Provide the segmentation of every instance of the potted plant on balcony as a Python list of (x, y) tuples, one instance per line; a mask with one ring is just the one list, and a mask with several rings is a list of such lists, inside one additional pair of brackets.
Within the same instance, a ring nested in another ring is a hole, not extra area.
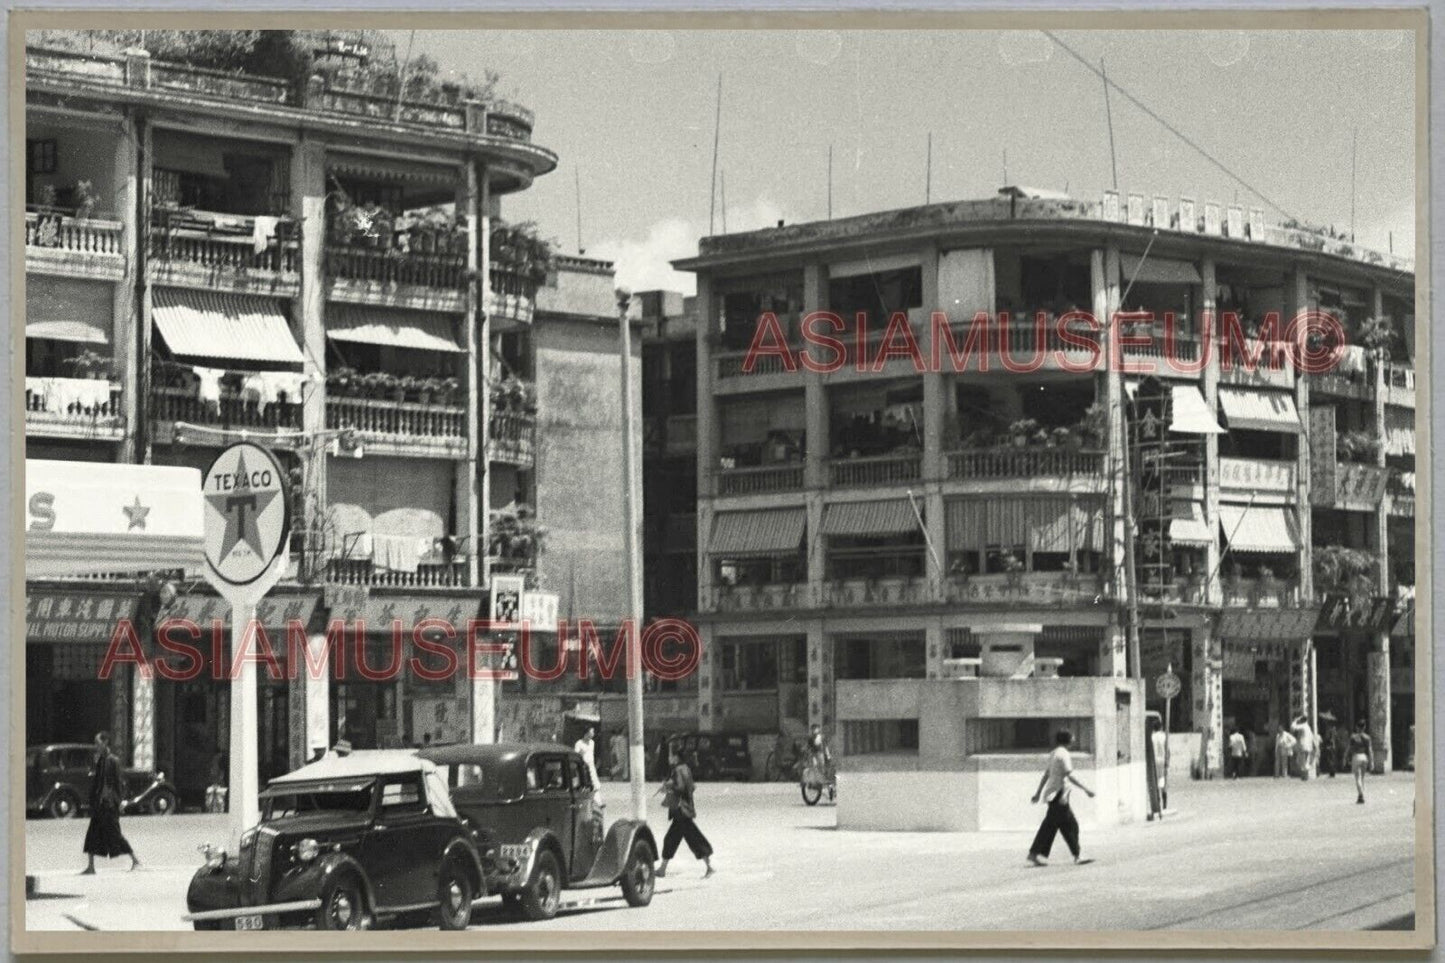
[(328, 391), (340, 397), (353, 397), (359, 389), (357, 372), (353, 368), (343, 365), (328, 370), (326, 383)]
[(1049, 431), (1048, 446), (1057, 448), (1078, 447), (1074, 443), (1077, 439), (1077, 435), (1072, 428), (1064, 426), (1057, 426)]
[(92, 380), (108, 380), (112, 377), (113, 369), (112, 359), (91, 349), (85, 349), (66, 361), (76, 378)]
[(74, 195), (76, 203), (75, 216), (78, 220), (87, 220), (94, 214), (99, 198), (94, 190), (92, 181), (85, 179), (77, 182), (74, 189)]
[(1394, 327), (1390, 318), (1385, 316), (1377, 316), (1360, 321), (1356, 335), (1357, 343), (1381, 360), (1389, 361), (1391, 355), (1391, 350), (1395, 336)]
[(1009, 425), (1008, 433), (1015, 447), (1024, 447), (1042, 430), (1036, 419), (1028, 418), (1016, 420)]
[(1107, 434), (1107, 412), (1103, 406), (1095, 402), (1086, 409), (1082, 418), (1076, 427), (1080, 436), (1081, 443), (1095, 448), (1102, 448)]
[(1370, 431), (1357, 430), (1340, 433), (1337, 443), (1337, 453), (1343, 461), (1372, 464), (1377, 460), (1380, 444), (1379, 438)]
[(1315, 590), (1322, 595), (1344, 596), (1348, 607), (1353, 611), (1366, 607), (1375, 593), (1378, 573), (1378, 559), (1369, 552), (1340, 545), (1315, 546), (1313, 557)]

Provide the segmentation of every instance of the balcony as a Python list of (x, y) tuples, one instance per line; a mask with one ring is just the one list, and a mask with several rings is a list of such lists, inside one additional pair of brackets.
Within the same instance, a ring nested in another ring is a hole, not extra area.
[(1315, 394), (1347, 398), (1358, 400), (1368, 400), (1371, 394), (1372, 387), (1364, 372), (1350, 373), (1333, 371), (1325, 373), (1311, 374), (1307, 375), (1311, 394)]
[(25, 387), (25, 428), (27, 436), (97, 440), (120, 440), (124, 433), (124, 421), (121, 385), (109, 382), (89, 379), (27, 377)]
[(299, 403), (279, 402), (262, 405), (259, 401), (234, 394), (223, 394), (219, 401), (206, 401), (199, 398), (193, 388), (153, 386), (150, 398), (150, 416), (156, 427), (156, 441), (169, 444), (175, 437), (175, 423), (182, 422), (228, 429), (255, 429), (269, 431), (280, 429), (300, 430), (302, 426), (302, 408)]
[(704, 611), (732, 613), (768, 613), (791, 612), (812, 607), (810, 587), (805, 583), (781, 583), (783, 584), (715, 586), (704, 593), (701, 606)]
[(152, 282), (165, 285), (212, 288), (277, 297), (295, 297), (299, 292), (299, 233), (294, 222), (283, 219), (276, 224), (274, 234), (258, 233), (254, 217), (164, 208), (155, 209), (149, 237), (149, 269)]
[(123, 223), (116, 221), (87, 218), (83, 219), (50, 211), (26, 211), (25, 220), (26, 270), (32, 273), (112, 281), (123, 280), (126, 268), (123, 246)]
[(1386, 402), (1391, 405), (1412, 409), (1416, 407), (1416, 395), (1415, 372), (1412, 365), (1400, 363), (1386, 363), (1385, 371)]
[(1223, 595), (1225, 608), (1297, 608), (1303, 604), (1303, 597), (1298, 580), (1272, 577), (1256, 578), (1226, 577), (1223, 581)]
[(510, 411), (493, 411), (489, 418), (488, 457), (490, 461), (501, 462), (528, 469), (534, 465), (534, 455), (536, 419), (534, 414)]
[(467, 559), (462, 558), (446, 562), (419, 564), (415, 572), (401, 572), (379, 568), (369, 559), (330, 559), (325, 563), (325, 582), (345, 585), (404, 588), (445, 588), (466, 587), (470, 584)]
[(938, 583), (926, 577), (884, 576), (876, 578), (853, 578), (829, 580), (823, 583), (820, 603), (826, 607), (844, 608), (883, 607), (891, 608), (932, 604), (940, 601)]
[(530, 278), (506, 266), (494, 264), (490, 267), (489, 286), (486, 309), (495, 326), (495, 330), (502, 330), (531, 324), (534, 317), (537, 284)]
[(326, 400), (327, 429), (355, 429), (366, 452), (376, 454), (447, 458), (460, 458), (466, 455), (466, 409), (457, 406), (379, 399), (329, 396)]
[(1416, 508), (1415, 472), (1391, 472), (1386, 485), (1386, 502), (1388, 511), (1391, 515), (1414, 518)]
[(454, 249), (440, 253), (421, 253), (379, 246), (328, 240), (325, 250), (325, 273), (329, 281), (329, 297), (336, 301), (420, 310), (459, 312), (465, 309), (468, 278), (466, 252)]
[(1292, 461), (1221, 457), (1219, 461), (1220, 471), (1220, 486), (1222, 491), (1248, 495), (1257, 492), (1280, 496), (1290, 500), (1296, 497), (1296, 475), (1297, 463)]
[(750, 370), (744, 371), (744, 363), (748, 356), (748, 351), (719, 352), (715, 357), (717, 379), (726, 379), (788, 374), (783, 359), (775, 355), (760, 355), (754, 359), (754, 363)]
[(893, 454), (878, 456), (833, 459), (828, 462), (830, 484), (835, 487), (872, 487), (897, 485), (917, 481), (921, 476), (922, 453), (913, 452), (904, 454)]
[(961, 450), (947, 453), (947, 477), (952, 480), (983, 481), (1012, 481), (1045, 478), (1057, 479), (1079, 476), (1102, 478), (1105, 465), (1105, 453), (1101, 451), (1069, 448), (998, 447)]
[(1098, 575), (1067, 572), (1020, 572), (1009, 574), (990, 574), (948, 577), (942, 584), (940, 601), (953, 605), (971, 605), (1091, 606), (1101, 603), (1105, 589), (1104, 579)]
[(804, 469), (802, 463), (722, 469), (717, 472), (717, 495), (745, 495), (768, 494), (780, 492), (800, 491), (803, 487)]

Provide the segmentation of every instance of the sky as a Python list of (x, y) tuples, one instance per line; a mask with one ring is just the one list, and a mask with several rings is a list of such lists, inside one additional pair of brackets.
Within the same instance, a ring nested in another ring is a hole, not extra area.
[[(692, 254), (709, 230), (715, 113), (721, 76), (718, 167), (729, 232), (828, 217), (828, 153), (832, 150), (832, 211), (834, 218), (920, 204), (990, 196), (1006, 183), (1053, 189), (1093, 200), (1114, 183), (1103, 82), (1066, 50), (1038, 31), (603, 31), (419, 31), (390, 31), (399, 54), (426, 51), (448, 71), (500, 73), (499, 93), (536, 111), (534, 141), (558, 153), (558, 169), (502, 203), (505, 218), (534, 221), (568, 253), (578, 251), (578, 187), (581, 195), (581, 245), (589, 256), (614, 259), (620, 287), (693, 291), (692, 275), (672, 271), (667, 261)], [(1263, 207), (1270, 223), (1292, 218), (1350, 230), (1353, 158), (1355, 237), (1365, 247), (1414, 253), (1415, 49), (1406, 31), (1311, 31), (1061, 31), (1055, 36), (1091, 65), (1103, 60), (1108, 78), (1199, 145), (1239, 179), (1220, 170), (1115, 90), (1110, 97), (1119, 190)], [(711, 232), (724, 231), (720, 195)], [(927, 178), (929, 132), (933, 138), (931, 187)]]

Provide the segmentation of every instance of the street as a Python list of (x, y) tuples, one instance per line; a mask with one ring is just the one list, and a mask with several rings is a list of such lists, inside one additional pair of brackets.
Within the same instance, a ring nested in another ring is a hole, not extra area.
[[(718, 875), (707, 880), (684, 846), (647, 909), (628, 909), (614, 890), (573, 891), (564, 896), (603, 902), (566, 911), (548, 923), (516, 922), (493, 897), (479, 902), (472, 926), (576, 930), (774, 929), (783, 930), (935, 929), (1352, 929), (1406, 925), (1413, 910), (1413, 777), (1404, 773), (1369, 780), (1367, 806), (1355, 805), (1352, 779), (1211, 781), (1176, 784), (1169, 800), (1176, 812), (1162, 821), (1084, 832), (1084, 853), (1096, 862), (1074, 867), (1060, 840), (1051, 865), (1034, 869), (1024, 861), (1031, 833), (897, 833), (837, 831), (832, 806), (804, 807), (794, 783), (701, 783), (697, 789), (698, 823), (715, 846)], [(37, 877), (38, 895), (26, 903), (28, 929), (181, 930), (186, 885), (199, 860), (196, 847), (227, 835), (223, 816), (127, 817), (122, 825), (145, 866), (131, 874), (118, 859), (91, 878), (79, 877), (85, 821), (29, 820), (26, 829), (27, 872)], [(625, 802), (623, 786), (608, 787), (614, 810)], [(649, 812), (660, 840), (666, 826), (656, 805)]]

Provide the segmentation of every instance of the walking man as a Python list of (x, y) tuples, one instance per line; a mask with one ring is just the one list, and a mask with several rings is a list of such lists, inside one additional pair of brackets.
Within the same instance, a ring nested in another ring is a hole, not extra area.
[(1073, 775), (1073, 766), (1069, 748), (1073, 737), (1068, 730), (1060, 730), (1055, 737), (1056, 746), (1050, 754), (1038, 788), (1031, 800), (1037, 804), (1042, 798), (1047, 804), (1047, 810), (1029, 852), (1028, 859), (1034, 865), (1043, 866), (1050, 853), (1056, 833), (1062, 834), (1076, 864), (1091, 862), (1080, 857), (1079, 827), (1069, 803), (1070, 782), (1092, 798), (1095, 794)]
[(1289, 763), (1296, 744), (1295, 739), (1286, 728), (1281, 725), (1277, 727), (1274, 757), (1274, 778), (1286, 777), (1289, 775)]
[(667, 811), (670, 824), (663, 842), (662, 861), (656, 872), (658, 878), (665, 877), (670, 860), (675, 856), (680, 843), (685, 839), (694, 857), (703, 861), (706, 867), (704, 878), (714, 875), (715, 871), (711, 863), (712, 847), (695, 822), (694, 783), (689, 767), (682, 761), (675, 746), (669, 744), (667, 752), (671, 771), (661, 789), (665, 794), (663, 804)]
[(1365, 804), (1363, 789), (1365, 774), (1373, 769), (1373, 747), (1372, 740), (1367, 731), (1366, 721), (1362, 719), (1356, 723), (1356, 728), (1349, 738), (1348, 751), (1357, 792), (1357, 804)]
[(131, 860), (130, 870), (135, 870), (141, 864), (122, 832), (119, 821), (122, 791), (119, 763), (110, 750), (108, 733), (100, 732), (95, 736), (96, 754), (89, 795), (91, 817), (82, 849), (88, 855), (88, 864), (82, 875), (95, 875), (95, 857), (113, 858), (127, 854)]
[(1237, 780), (1248, 756), (1248, 743), (1237, 725), (1229, 735), (1228, 746), (1230, 766), (1229, 778)]

